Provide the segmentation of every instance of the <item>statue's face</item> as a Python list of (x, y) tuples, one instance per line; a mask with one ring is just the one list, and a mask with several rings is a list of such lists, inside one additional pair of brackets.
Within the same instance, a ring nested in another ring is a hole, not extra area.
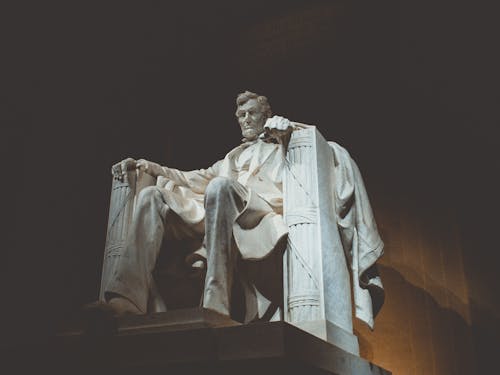
[(249, 140), (253, 140), (257, 138), (264, 130), (264, 125), (267, 118), (265, 114), (262, 110), (262, 107), (259, 102), (255, 99), (251, 99), (246, 102), (238, 107), (236, 113), (241, 129), (243, 137)]

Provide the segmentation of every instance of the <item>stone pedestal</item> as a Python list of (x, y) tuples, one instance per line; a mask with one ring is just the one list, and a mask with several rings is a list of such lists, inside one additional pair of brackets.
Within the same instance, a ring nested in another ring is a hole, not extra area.
[[(113, 334), (91, 335), (76, 331), (68, 332), (41, 346), (37, 352), (43, 359), (37, 368), (41, 371), (44, 366), (52, 373), (119, 374), (212, 374), (314, 374), (359, 375), (388, 374), (391, 373), (285, 322), (270, 322), (241, 325), (213, 312), (200, 309), (161, 313), (146, 317), (131, 317), (117, 321), (118, 330)], [(23, 357), (30, 355), (23, 352)]]

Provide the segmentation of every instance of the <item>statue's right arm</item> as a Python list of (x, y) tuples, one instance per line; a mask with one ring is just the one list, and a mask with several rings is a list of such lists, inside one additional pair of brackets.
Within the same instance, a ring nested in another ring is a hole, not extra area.
[(164, 172), (163, 176), (175, 182), (177, 185), (187, 187), (196, 193), (204, 194), (206, 187), (210, 181), (210, 180), (219, 175), (219, 171), (220, 165), (223, 161), (219, 161), (207, 169), (201, 169), (189, 171), (181, 171), (173, 168), (163, 167), (162, 168)]
[(218, 176), (220, 165), (222, 161), (217, 162), (209, 168), (190, 171), (184, 171), (159, 165), (159, 164), (142, 159), (136, 160), (131, 158), (127, 158), (113, 165), (112, 170), (113, 177), (118, 180), (122, 180), (126, 173), (128, 171), (140, 168), (146, 173), (154, 177), (162, 176), (163, 177), (173, 181), (177, 185), (187, 187), (193, 191), (193, 192), (203, 194), (208, 184), (212, 178)]

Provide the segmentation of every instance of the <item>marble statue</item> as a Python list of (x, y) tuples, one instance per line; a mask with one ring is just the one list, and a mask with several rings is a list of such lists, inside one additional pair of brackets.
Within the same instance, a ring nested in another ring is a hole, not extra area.
[(203, 269), (206, 273), (201, 306), (228, 316), (232, 314), (235, 283), (239, 283), (244, 302), (244, 323), (259, 319), (287, 321), (353, 353), (358, 354), (358, 345), (352, 330), (351, 293), (354, 299), (355, 315), (373, 328), (374, 318), (383, 303), (383, 288), (374, 263), (382, 255), (383, 247), (358, 168), (345, 149), (333, 142), (326, 142), (314, 126), (297, 123), (280, 116), (273, 116), (266, 97), (247, 91), (237, 96), (236, 116), (243, 135), (242, 143), (231, 151), (221, 160), (206, 169), (182, 171), (145, 160), (126, 159), (112, 167), (113, 187), (100, 297), (116, 314), (141, 314), (164, 311), (166, 307), (155, 285), (154, 270), (161, 252), (174, 251), (161, 246), (166, 237), (180, 240), (203, 239), (201, 246), (185, 254), (193, 267)]

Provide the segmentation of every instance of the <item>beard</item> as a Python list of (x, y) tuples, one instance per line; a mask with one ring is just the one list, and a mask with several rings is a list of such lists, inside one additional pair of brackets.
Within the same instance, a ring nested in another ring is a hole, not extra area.
[(249, 128), (243, 128), (242, 131), (242, 135), (245, 139), (249, 140), (253, 140), (259, 136), (264, 130), (263, 128), (259, 128), (251, 127)]

